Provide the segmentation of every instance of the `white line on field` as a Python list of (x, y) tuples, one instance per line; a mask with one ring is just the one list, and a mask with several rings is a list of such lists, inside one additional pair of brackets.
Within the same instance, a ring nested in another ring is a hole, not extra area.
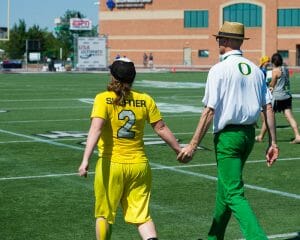
[(7, 108), (7, 110), (34, 110), (39, 109), (37, 110), (42, 109), (53, 109), (57, 110), (62, 109), (72, 109), (87, 108), (91, 109), (91, 106), (87, 105), (88, 106), (66, 106), (60, 107), (56, 106), (50, 107), (29, 107), (13, 108)]
[[(0, 178), (0, 181), (9, 180), (31, 179), (40, 178), (57, 177), (70, 176), (74, 176), (79, 174), (77, 173), (62, 173), (58, 174), (50, 174), (42, 175), (28, 176), (10, 177), (6, 177)], [(155, 168), (155, 165), (157, 164), (151, 162), (150, 164), (154, 167), (151, 167), (152, 170), (163, 170), (168, 169), (172, 170), (176, 168), (178, 169), (183, 168), (203, 167), (211, 166), (215, 166), (216, 164), (217, 163), (197, 164), (178, 165), (176, 166), (166, 166), (162, 165), (158, 167), (157, 165)], [(249, 164), (256, 163), (264, 163), (267, 161), (265, 160), (252, 160), (245, 162)], [(281, 159), (277, 161), (292, 161), (299, 160), (300, 158), (287, 158), (285, 159)], [(212, 180), (216, 180), (218, 178), (214, 177), (211, 177)], [(94, 172), (89, 172), (89, 174), (94, 174)], [(199, 174), (197, 173), (196, 173), (197, 175)]]
[(83, 147), (79, 147), (70, 145), (57, 142), (44, 139), (39, 138), (34, 136), (31, 136), (23, 134), (13, 132), (0, 129), (0, 132), (8, 134), (15, 136), (22, 137), (28, 139), (30, 139), (37, 142), (41, 142), (53, 145), (58, 146), (69, 148), (77, 150), (82, 150), (83, 152), (84, 148)]
[[(61, 122), (78, 121), (87, 121), (91, 119), (87, 118), (77, 119), (71, 118), (73, 119), (44, 119), (26, 120), (20, 120), (0, 121), (0, 123), (14, 124), (17, 123), (32, 123), (39, 122), (37, 123), (46, 122)], [(164, 119), (169, 118), (182, 118), (182, 115), (178, 114), (176, 115), (167, 115), (163, 117)], [(193, 114), (195, 115), (190, 114), (192, 115), (184, 115), (185, 119), (187, 117), (194, 117), (197, 115)], [(57, 107), (54, 108), (57, 109)], [(10, 108), (9, 110), (11, 110)]]
[[(0, 181), (11, 180), (18, 180), (31, 179), (46, 178), (55, 177), (72, 176), (78, 175), (78, 173), (63, 173), (59, 174), (50, 174), (42, 175), (28, 176), (12, 177), (6, 177), (0, 178)], [(94, 172), (89, 172), (89, 174), (94, 174)]]
[[(189, 164), (177, 166), (170, 166), (158, 167), (154, 167), (151, 169), (156, 170), (160, 170), (172, 168), (184, 168), (201, 167), (212, 166), (216, 166), (216, 163), (208, 163), (206, 164)], [(250, 160), (246, 161), (247, 164), (258, 163), (266, 163), (266, 160)], [(300, 160), (300, 157), (296, 157), (298, 158), (285, 158), (279, 159), (276, 161), (291, 161)]]
[[(206, 179), (212, 180), (216, 181), (217, 179), (216, 177), (204, 174), (198, 173), (193, 172), (180, 169), (179, 169), (175, 167), (169, 167), (162, 165), (154, 163), (151, 163), (151, 165), (162, 168), (165, 168), (172, 171), (185, 174), (188, 175), (199, 177)], [(246, 184), (244, 185), (247, 189), (248, 188), (264, 192), (266, 192), (291, 198), (300, 199), (300, 195), (286, 192), (275, 190), (270, 189), (253, 185)]]
[(76, 98), (65, 98), (61, 99), (55, 98), (57, 99), (52, 98), (54, 99), (8, 99), (0, 100), (0, 102), (36, 102), (47, 101), (51, 102), (56, 101), (78, 101), (78, 99)]
[(23, 120), (17, 121), (19, 120), (11, 121), (1, 121), (1, 123), (15, 124), (16, 123), (34, 123), (38, 122), (36, 123), (47, 122), (59, 122), (76, 121), (87, 121), (90, 119), (88, 118), (84, 118), (80, 119), (56, 119), (48, 120), (50, 119), (34, 120)]
[[(26, 135), (0, 129), (0, 132), (16, 136), (18, 136), (31, 139), (37, 141), (57, 146), (69, 148), (82, 151), (85, 150), (81, 147), (79, 147), (47, 140), (41, 139), (40, 138)], [(194, 176), (210, 180), (216, 181), (217, 179), (216, 177), (204, 174), (198, 173), (193, 172), (180, 169), (179, 168), (178, 166), (170, 167), (163, 165), (151, 162), (151, 166), (153, 166), (157, 168), (167, 169), (174, 172), (181, 173), (192, 176)], [(300, 199), (300, 195), (281, 191), (275, 190), (270, 189), (253, 185), (245, 184), (244, 187), (264, 192), (266, 192), (286, 197), (290, 198), (299, 199)], [(52, 178), (53, 176), (57, 176), (59, 175), (53, 174), (52, 173)], [(76, 173), (65, 173), (74, 175)], [(9, 178), (10, 180), (14, 180), (11, 178)], [(4, 180), (9, 180), (7, 179), (3, 179)], [(0, 180), (2, 180), (2, 178), (0, 178)]]
[[(287, 233), (281, 234), (271, 235), (267, 236), (269, 240), (270, 239), (284, 238), (291, 237), (298, 237), (299, 235), (299, 233), (298, 232), (294, 232), (292, 233)], [(244, 239), (237, 239), (240, 240), (246, 240)]]
[[(12, 141), (8, 141), (2, 142), (0, 140), (0, 144), (6, 144), (21, 143), (30, 143), (39, 142), (39, 140), (16, 140)], [(75, 140), (84, 141), (86, 140), (86, 137), (81, 137), (83, 138), (64, 138), (52, 140), (53, 141), (77, 141)]]

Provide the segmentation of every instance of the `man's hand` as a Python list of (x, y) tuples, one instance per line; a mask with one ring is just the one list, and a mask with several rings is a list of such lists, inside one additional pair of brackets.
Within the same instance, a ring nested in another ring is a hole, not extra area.
[(183, 163), (187, 163), (192, 160), (193, 155), (195, 151), (195, 148), (190, 144), (189, 144), (180, 150), (182, 151), (178, 154), (177, 159), (179, 161)]
[(266, 158), (268, 167), (270, 167), (277, 159), (279, 155), (279, 149), (277, 145), (271, 145), (268, 149), (266, 153)]

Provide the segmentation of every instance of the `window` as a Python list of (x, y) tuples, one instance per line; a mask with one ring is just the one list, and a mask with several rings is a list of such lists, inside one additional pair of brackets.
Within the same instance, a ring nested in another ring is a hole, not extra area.
[(262, 25), (262, 8), (256, 5), (252, 4), (245, 3), (242, 3), (238, 4), (233, 4), (228, 6), (223, 9), (223, 22), (226, 21), (230, 21), (239, 22), (243, 23), (246, 27), (261, 27)]
[(187, 28), (207, 28), (208, 26), (208, 11), (206, 10), (199, 10), (195, 11), (184, 11), (184, 27)]
[(283, 58), (289, 58), (289, 54), (288, 50), (278, 50), (278, 52), (282, 57)]
[(205, 57), (209, 57), (209, 50), (198, 50), (198, 57), (201, 58)]
[(277, 26), (280, 27), (289, 27), (300, 26), (300, 9), (278, 9), (277, 12)]

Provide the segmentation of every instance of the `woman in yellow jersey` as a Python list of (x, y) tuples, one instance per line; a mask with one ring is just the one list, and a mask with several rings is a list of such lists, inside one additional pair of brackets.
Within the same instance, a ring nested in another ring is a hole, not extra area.
[(98, 142), (99, 155), (99, 159), (96, 166), (94, 187), (95, 193), (95, 203), (96, 233), (97, 239), (105, 240), (110, 239), (111, 233), (111, 226), (114, 222), (118, 206), (121, 205), (123, 211), (125, 222), (137, 225), (139, 233), (143, 240), (153, 240), (158, 239), (154, 224), (149, 213), (149, 207), (151, 184), (151, 171), (148, 160), (145, 154), (143, 139), (145, 122), (148, 122), (159, 136), (178, 154), (181, 149), (174, 136), (162, 119), (161, 115), (153, 99), (147, 94), (134, 91), (131, 89), (136, 73), (134, 63), (127, 58), (119, 58), (114, 61), (110, 68), (112, 78), (105, 92), (100, 93), (96, 96), (91, 116), (91, 124), (82, 161), (78, 171), (80, 176), (86, 176), (88, 172), (89, 160), (93, 152), (94, 147)]

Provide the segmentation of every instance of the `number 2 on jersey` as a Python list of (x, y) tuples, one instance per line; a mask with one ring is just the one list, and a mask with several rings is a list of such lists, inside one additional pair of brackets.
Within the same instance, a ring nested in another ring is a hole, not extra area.
[(119, 113), (118, 118), (120, 120), (125, 120), (127, 117), (127, 120), (123, 126), (119, 128), (118, 132), (117, 133), (118, 138), (134, 138), (135, 136), (135, 132), (130, 130), (132, 129), (132, 128), (135, 123), (136, 119), (135, 114), (130, 110), (123, 110)]

